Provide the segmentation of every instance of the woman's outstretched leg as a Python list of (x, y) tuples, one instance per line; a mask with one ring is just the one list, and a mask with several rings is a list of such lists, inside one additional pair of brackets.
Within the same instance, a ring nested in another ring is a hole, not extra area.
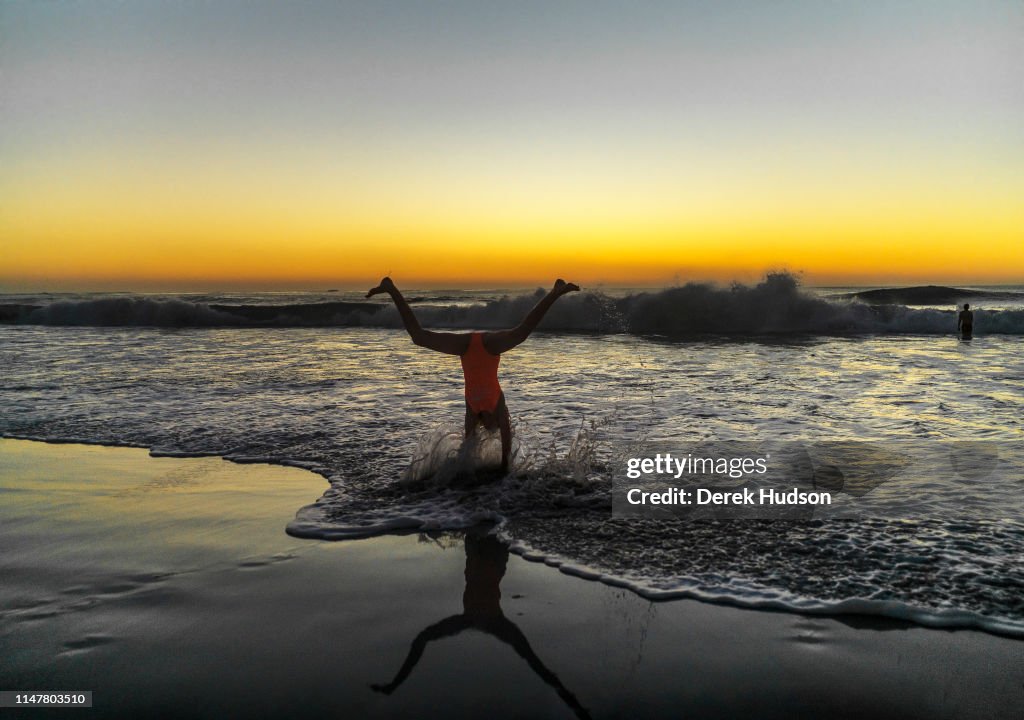
[(487, 333), (484, 340), (486, 349), (493, 354), (501, 354), (515, 347), (525, 341), (534, 330), (557, 299), (566, 294), (580, 290), (578, 285), (558, 279), (552, 289), (537, 304), (517, 327), (509, 330)]
[(368, 291), (366, 298), (383, 293), (389, 294), (397, 309), (405, 327), (414, 344), (447, 354), (461, 355), (466, 352), (469, 342), (469, 334), (443, 333), (425, 330), (421, 327), (410, 306), (390, 278), (385, 276), (378, 286)]

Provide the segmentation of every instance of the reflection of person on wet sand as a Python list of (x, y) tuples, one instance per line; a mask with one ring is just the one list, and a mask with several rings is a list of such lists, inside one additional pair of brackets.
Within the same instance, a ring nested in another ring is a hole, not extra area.
[(967, 339), (971, 338), (973, 329), (973, 312), (969, 309), (970, 305), (965, 302), (963, 311), (960, 312), (958, 318), (958, 331), (962, 333), (962, 338)]
[(512, 329), (490, 332), (455, 333), (430, 331), (422, 329), (410, 307), (390, 278), (385, 277), (378, 286), (368, 292), (367, 297), (383, 293), (389, 294), (397, 308), (407, 331), (415, 344), (443, 353), (460, 356), (464, 373), (466, 406), (465, 433), (467, 438), (471, 436), (479, 423), (489, 430), (499, 428), (502, 448), (502, 472), (507, 472), (511, 442), (511, 426), (504, 395), (498, 382), (497, 373), (500, 355), (512, 349), (527, 339), (556, 300), (564, 294), (579, 290), (578, 286), (558, 279), (550, 292), (533, 308), (519, 325)]
[(500, 605), (500, 582), (505, 572), (508, 556), (508, 549), (493, 536), (477, 537), (468, 534), (465, 539), (466, 563), (462, 614), (450, 616), (424, 629), (413, 641), (405, 661), (392, 681), (384, 685), (378, 684), (370, 685), (374, 690), (390, 695), (405, 681), (421, 658), (428, 642), (456, 635), (468, 629), (475, 629), (493, 636), (511, 646), (515, 651), (545, 683), (551, 686), (579, 718), (589, 718), (589, 713), (560, 681), (557, 675), (546, 667), (534, 652), (520, 629), (504, 615)]

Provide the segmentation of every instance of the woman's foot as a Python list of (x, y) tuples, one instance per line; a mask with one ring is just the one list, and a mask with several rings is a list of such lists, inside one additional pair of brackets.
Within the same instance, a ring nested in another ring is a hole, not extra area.
[(560, 296), (571, 292), (575, 292), (580, 290), (579, 286), (574, 283), (568, 283), (561, 279), (557, 279), (554, 286), (553, 291), (556, 294)]
[(369, 298), (380, 293), (390, 293), (396, 289), (396, 287), (390, 277), (384, 277), (381, 281), (379, 285), (369, 290), (365, 297)]

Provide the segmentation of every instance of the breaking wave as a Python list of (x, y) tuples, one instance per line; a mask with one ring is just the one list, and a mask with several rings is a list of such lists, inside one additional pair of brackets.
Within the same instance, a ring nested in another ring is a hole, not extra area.
[(0, 323), (55, 326), (180, 327), (273, 326), (284, 327), (325, 326), (346, 326), (368, 324), (365, 320), (378, 312), (382, 306), (369, 303), (334, 302), (279, 305), (235, 305), (195, 302), (178, 299), (153, 299), (142, 297), (119, 297), (87, 300), (59, 301), (43, 305), (15, 304), (0, 305)]
[[(595, 291), (566, 296), (550, 310), (540, 328), (551, 331), (595, 333), (626, 333), (664, 336), (805, 334), (835, 336), (866, 334), (948, 334), (956, 328), (956, 311), (864, 303), (855, 298), (826, 299), (802, 290), (794, 276), (782, 273), (769, 275), (758, 284), (723, 287), (699, 282), (658, 291), (635, 293), (618, 299)], [(134, 297), (52, 302), (45, 305), (0, 305), (0, 324), (77, 326), (240, 327), (340, 327), (352, 326), (401, 327), (400, 317), (390, 304), (381, 302), (326, 302), (278, 305), (235, 305)], [(535, 293), (504, 297), (477, 304), (448, 304), (450, 296), (420, 297), (416, 313), (425, 326), (444, 328), (502, 328), (516, 325), (544, 292), (538, 289)], [(1024, 335), (1024, 309), (976, 310), (975, 333)]]

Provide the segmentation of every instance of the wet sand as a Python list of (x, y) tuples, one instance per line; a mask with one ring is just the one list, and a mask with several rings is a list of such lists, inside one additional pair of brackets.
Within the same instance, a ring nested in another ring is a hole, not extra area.
[(322, 495), (324, 479), (296, 468), (234, 464), (215, 458), (151, 458), (144, 450), (0, 440), (0, 690), (93, 690), (93, 710), (3, 710), (4, 717), (408, 717), (823, 717), (1013, 718), (1024, 700), (1024, 642), (973, 631), (942, 631), (865, 618), (830, 618), (752, 611), (688, 601), (652, 603), (623, 590), (565, 575), (544, 565), (527, 562), (484, 537), (404, 535), (335, 543), (294, 539), (283, 530), (298, 509)]

